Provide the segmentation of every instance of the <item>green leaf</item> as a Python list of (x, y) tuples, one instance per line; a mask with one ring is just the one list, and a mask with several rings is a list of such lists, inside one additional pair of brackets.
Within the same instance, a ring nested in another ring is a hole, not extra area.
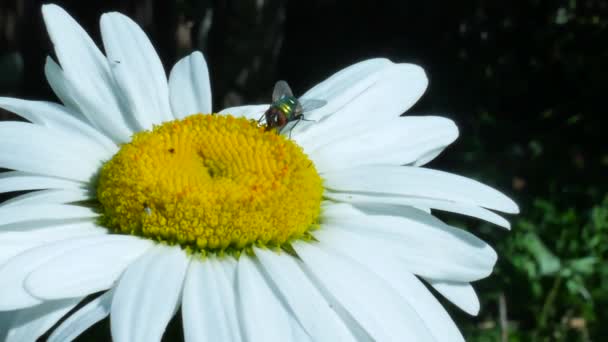
[(537, 235), (532, 232), (526, 234), (524, 240), (524, 244), (528, 251), (534, 257), (539, 269), (540, 275), (549, 275), (557, 273), (561, 269), (561, 264), (560, 259), (551, 252)]
[(590, 257), (585, 257), (577, 259), (572, 260), (568, 262), (568, 267), (574, 271), (581, 274), (586, 275), (590, 275), (594, 273), (595, 267), (594, 267), (598, 262), (597, 258), (592, 256), (588, 256)]

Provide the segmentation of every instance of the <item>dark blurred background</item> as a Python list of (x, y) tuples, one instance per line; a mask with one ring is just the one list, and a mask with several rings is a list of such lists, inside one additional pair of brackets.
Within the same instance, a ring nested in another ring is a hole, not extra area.
[[(603, 0), (530, 1), (388, 1), (182, 0), (76, 1), (56, 1), (75, 17), (99, 44), (98, 19), (104, 11), (121, 11), (136, 20), (149, 35), (168, 71), (177, 59), (193, 50), (203, 50), (209, 65), (214, 95), (214, 110), (243, 103), (267, 102), (276, 79), (287, 79), (297, 95), (344, 67), (370, 57), (388, 57), (394, 61), (420, 64), (427, 71), (430, 82), (426, 95), (409, 113), (442, 115), (456, 120), (461, 132), (461, 138), (430, 166), (469, 176), (495, 186), (515, 198), (523, 210), (513, 221), (512, 232), (460, 217), (444, 216), (451, 223), (466, 227), (496, 246), (500, 257), (494, 276), (476, 284), (483, 304), (481, 314), (473, 319), (446, 304), (469, 341), (603, 341), (608, 335), (608, 283), (608, 146), (606, 142), (605, 83), (608, 78), (608, 2)], [(40, 15), (40, 0), (0, 0), (0, 96), (56, 100), (43, 75), (44, 58), (53, 52)], [(83, 335), (81, 341), (110, 339), (107, 321)], [(180, 339), (179, 316), (169, 328), (166, 340)], [(15, 119), (10, 113), (0, 112), (4, 119)]]

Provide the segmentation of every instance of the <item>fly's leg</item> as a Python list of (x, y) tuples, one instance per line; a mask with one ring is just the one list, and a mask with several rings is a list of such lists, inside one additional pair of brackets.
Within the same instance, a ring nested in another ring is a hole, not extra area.
[(305, 121), (311, 121), (313, 120), (308, 120), (304, 119), (303, 115), (300, 115), (296, 117), (297, 122), (290, 128), (289, 135), (289, 139), (291, 139), (291, 134), (294, 128), (298, 125), (300, 121), (304, 120)]
[(266, 113), (264, 113), (257, 121), (258, 125), (260, 125), (262, 121), (265, 117), (266, 115)]

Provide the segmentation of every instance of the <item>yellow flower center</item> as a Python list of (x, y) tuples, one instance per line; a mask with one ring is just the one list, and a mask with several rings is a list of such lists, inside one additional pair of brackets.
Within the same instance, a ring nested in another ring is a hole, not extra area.
[(197, 252), (237, 252), (252, 245), (276, 246), (283, 247), (293, 239), (305, 237), (308, 231), (317, 225), (323, 188), (321, 180), (314, 166), (299, 146), (282, 136), (258, 126), (254, 121), (230, 116), (197, 114), (184, 119), (165, 123), (153, 129), (135, 134), (131, 142), (122, 146), (119, 152), (103, 166), (99, 177), (97, 196), (102, 208), (101, 223), (116, 232), (138, 235), (170, 244), (178, 244), (187, 250)]

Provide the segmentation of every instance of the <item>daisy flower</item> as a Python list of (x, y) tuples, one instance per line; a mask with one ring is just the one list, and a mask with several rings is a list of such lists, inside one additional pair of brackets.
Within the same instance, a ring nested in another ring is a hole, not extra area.
[(400, 117), (424, 92), (428, 81), (421, 67), (378, 59), (367, 60), (341, 70), (300, 97), (326, 101), (324, 106), (304, 114), (307, 120), (276, 133), (258, 122), (270, 104), (235, 107), (212, 114), (208, 67), (198, 51), (177, 62), (167, 79), (159, 59), (145, 33), (130, 19), (118, 13), (105, 13), (100, 20), (105, 56), (75, 20), (57, 5), (47, 5), (41, 10), (59, 63), (48, 57), (45, 68), (46, 78), (62, 104), (0, 97), (0, 106), (30, 121), (0, 123), (0, 167), (12, 170), (0, 174), (0, 192), (35, 190), (2, 203), (0, 209), (0, 337), (8, 341), (33, 341), (54, 327), (48, 341), (69, 341), (109, 315), (114, 342), (159, 341), (170, 319), (180, 310), (185, 341), (458, 341), (464, 338), (429, 287), (466, 312), (477, 315), (480, 304), (470, 283), (490, 274), (498, 256), (490, 246), (467, 231), (450, 226), (433, 216), (431, 210), (453, 212), (479, 218), (509, 228), (509, 223), (493, 211), (517, 213), (517, 204), (501, 193), (474, 180), (422, 167), (456, 139), (459, 132), (452, 121), (439, 117)]

